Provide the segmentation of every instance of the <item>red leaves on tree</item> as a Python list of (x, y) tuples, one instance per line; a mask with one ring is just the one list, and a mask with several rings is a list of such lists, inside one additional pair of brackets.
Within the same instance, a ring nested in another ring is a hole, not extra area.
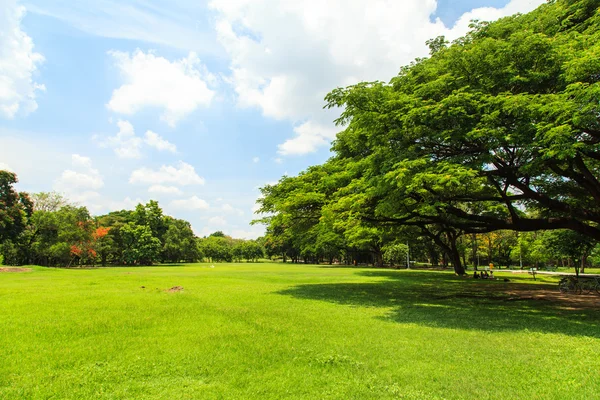
[(77, 256), (81, 256), (82, 252), (82, 249), (75, 245), (72, 245), (70, 251), (72, 255)]
[(110, 227), (98, 227), (94, 233), (93, 234), (93, 238), (97, 240), (105, 236), (109, 233), (110, 229)]

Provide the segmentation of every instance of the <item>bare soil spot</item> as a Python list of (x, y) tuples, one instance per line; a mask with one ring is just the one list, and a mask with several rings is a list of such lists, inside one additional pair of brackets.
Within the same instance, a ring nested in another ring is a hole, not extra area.
[[(548, 302), (563, 309), (573, 310), (594, 309), (600, 309), (600, 295), (596, 294), (577, 294), (571, 293), (565, 294), (560, 292), (557, 286), (552, 286), (548, 285), (533, 287), (526, 284), (514, 284), (504, 283), (506, 284), (491, 285), (486, 289), (490, 292), (499, 292), (509, 296), (507, 297), (502, 296), (504, 301), (522, 301), (531, 300)], [(490, 298), (496, 297), (490, 293)]]
[(183, 291), (185, 289), (181, 286), (175, 286), (171, 288), (167, 291), (169, 292), (172, 293)]
[(546, 288), (539, 288), (541, 289), (527, 290), (520, 289), (514, 290), (507, 290), (506, 293), (510, 296), (508, 300), (532, 300), (547, 301), (553, 303), (561, 308), (570, 310), (589, 309), (600, 309), (600, 296), (596, 294), (576, 294), (572, 293), (566, 294), (560, 292), (557, 288), (553, 290)]
[(15, 267), (0, 267), (0, 273), (5, 272), (31, 272), (32, 270), (31, 268)]

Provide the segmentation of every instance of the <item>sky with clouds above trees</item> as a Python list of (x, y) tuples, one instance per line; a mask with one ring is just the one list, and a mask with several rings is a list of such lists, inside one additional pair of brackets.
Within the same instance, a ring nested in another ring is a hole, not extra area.
[(325, 95), (333, 88), (363, 81), (390, 80), (404, 64), (429, 53), (424, 41), (443, 34), (451, 40), (466, 33), (471, 19), (490, 20), (536, 8), (543, 0), (333, 0), (329, 1), (239, 0), (194, 1), (190, 0), (22, 0), (0, 0), (0, 167), (19, 174), (19, 189), (33, 192), (57, 190), (96, 214), (135, 206), (150, 199), (157, 199), (167, 214), (190, 221), (198, 236), (221, 230), (236, 237), (254, 238), (264, 232), (261, 226), (250, 226), (259, 187), (286, 174), (294, 174), (329, 157), (329, 144), (337, 131), (332, 122), (340, 111), (323, 109)]

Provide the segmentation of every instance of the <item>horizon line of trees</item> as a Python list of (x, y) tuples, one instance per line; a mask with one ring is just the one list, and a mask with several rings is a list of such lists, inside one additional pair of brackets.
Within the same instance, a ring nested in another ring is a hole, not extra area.
[(98, 216), (91, 216), (86, 207), (71, 204), (66, 198), (55, 192), (43, 192), (30, 195), (23, 192), (19, 193), (13, 188), (17, 181), (16, 173), (0, 170), (0, 254), (4, 265), (36, 265), (65, 267), (106, 265), (150, 265), (157, 263), (195, 262), (205, 260), (212, 262), (235, 261), (256, 261), (264, 256), (264, 248), (261, 239), (255, 240), (235, 239), (219, 231), (203, 238), (196, 237), (188, 221), (171, 217), (164, 214), (157, 201), (151, 200), (146, 204), (138, 204), (134, 210), (121, 210)]

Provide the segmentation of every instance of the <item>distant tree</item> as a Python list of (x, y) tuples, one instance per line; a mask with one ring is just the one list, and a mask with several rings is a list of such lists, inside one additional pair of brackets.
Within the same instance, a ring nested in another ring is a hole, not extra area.
[(230, 237), (224, 236), (225, 237), (217, 236), (211, 236), (202, 239), (198, 239), (198, 245), (202, 254), (212, 262), (230, 262), (234, 260), (233, 251), (233, 241)]
[(160, 240), (152, 235), (152, 231), (148, 225), (138, 225), (131, 223), (127, 223), (121, 227), (120, 232), (124, 243), (123, 260), (126, 264), (150, 265), (157, 261), (159, 257), (161, 248), (161, 244)]
[(107, 264), (108, 259), (111, 252), (111, 248), (114, 246), (114, 242), (113, 237), (109, 235), (111, 228), (109, 227), (98, 227), (93, 234), (93, 248), (97, 254), (100, 260), (101, 265), (104, 266)]
[(15, 190), (14, 186), (18, 181), (16, 174), (8, 171), (0, 170), (0, 244), (6, 240), (16, 241), (18, 237), (25, 228), (28, 218), (33, 214), (33, 205), (27, 193), (22, 192), (20, 193)]
[(585, 267), (588, 258), (596, 246), (598, 242), (586, 236), (574, 231), (568, 230), (557, 230), (548, 232), (544, 235), (544, 241), (546, 245), (546, 251), (555, 257), (560, 258), (564, 257), (573, 261), (573, 266), (577, 275), (585, 272)]
[(64, 206), (68, 205), (68, 201), (62, 194), (55, 192), (41, 192), (30, 195), (33, 202), (33, 207), (34, 211), (39, 211), (52, 212), (57, 211)]
[(383, 257), (384, 257), (385, 262), (392, 266), (402, 264), (406, 264), (406, 260), (407, 256), (409, 250), (408, 245), (401, 243), (397, 243), (388, 246), (385, 248)]
[(164, 243), (163, 238), (168, 228), (168, 217), (165, 216), (157, 201), (151, 199), (146, 205), (138, 204), (132, 214), (133, 222), (138, 225), (146, 225), (151, 229), (152, 235), (162, 243)]
[(184, 260), (188, 262), (193, 262), (198, 260), (199, 256), (198, 248), (196, 244), (195, 236), (192, 230), (190, 223), (184, 220), (169, 218), (168, 221), (168, 228), (164, 236), (164, 241), (162, 254), (164, 260), (172, 262), (178, 262)]
[(264, 257), (264, 247), (258, 242), (254, 240), (245, 240), (243, 247), (243, 258), (249, 261), (255, 262), (259, 259)]

